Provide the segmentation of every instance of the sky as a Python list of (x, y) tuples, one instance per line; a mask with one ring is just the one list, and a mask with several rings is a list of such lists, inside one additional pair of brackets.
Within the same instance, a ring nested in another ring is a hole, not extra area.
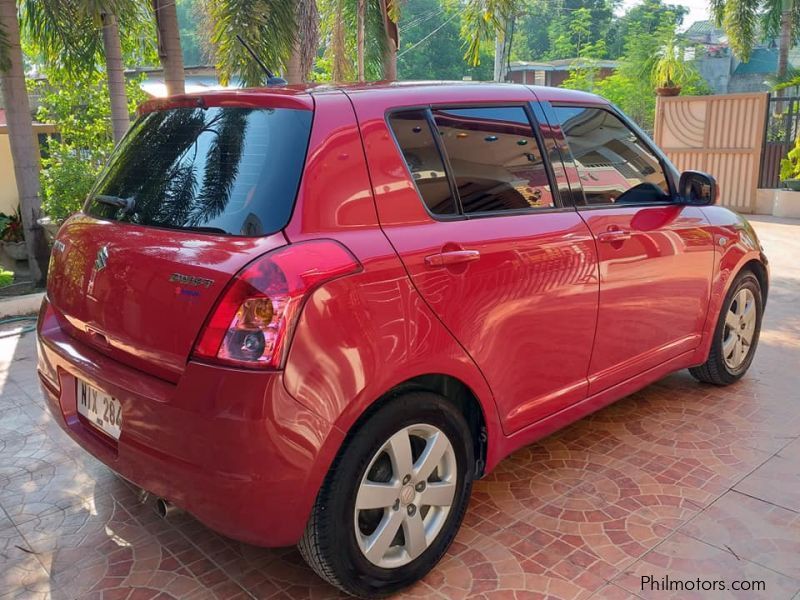
[[(682, 5), (688, 8), (689, 12), (684, 18), (682, 29), (684, 29), (696, 21), (709, 19), (708, 4), (708, 0), (667, 0), (666, 3), (671, 4)], [(638, 3), (639, 0), (623, 0), (621, 10), (618, 12), (623, 13), (630, 7)]]

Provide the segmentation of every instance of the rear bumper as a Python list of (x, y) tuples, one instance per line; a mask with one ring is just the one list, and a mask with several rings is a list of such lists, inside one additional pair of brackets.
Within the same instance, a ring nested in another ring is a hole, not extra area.
[[(38, 369), (41, 385), (50, 410), (63, 429), (81, 446), (119, 474), (144, 489), (174, 503), (217, 532), (245, 542), (265, 546), (284, 546), (296, 543), (301, 536), (320, 483), (343, 437), (328, 423), (296, 402), (285, 389), (281, 373), (251, 372), (189, 362), (178, 384), (169, 383), (124, 365), (74, 340), (60, 329), (51, 311), (44, 309), (40, 315), (38, 338)], [(123, 419), (119, 442), (97, 431), (76, 413), (76, 381), (77, 376), (121, 401)]]

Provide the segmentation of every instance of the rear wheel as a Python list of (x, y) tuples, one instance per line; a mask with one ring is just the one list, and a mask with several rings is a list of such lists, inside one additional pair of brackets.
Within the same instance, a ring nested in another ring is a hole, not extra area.
[(321, 577), (348, 593), (362, 597), (384, 596), (413, 583), (430, 571), (444, 554), (459, 528), (470, 494), (474, 461), (470, 431), (461, 413), (443, 398), (427, 392), (413, 392), (390, 400), (351, 435), (334, 463), (320, 491), (299, 548), (306, 561)]
[(753, 359), (758, 342), (763, 314), (763, 304), (760, 283), (751, 271), (743, 271), (737, 277), (730, 289), (721, 310), (708, 359), (703, 365), (690, 369), (691, 374), (700, 381), (717, 385), (728, 385), (740, 379), (748, 369)]

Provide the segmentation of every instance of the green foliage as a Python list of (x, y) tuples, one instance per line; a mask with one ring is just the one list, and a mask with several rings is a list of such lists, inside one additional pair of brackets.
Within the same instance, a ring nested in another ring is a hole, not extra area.
[(266, 84), (266, 75), (235, 36), (239, 35), (248, 44), (264, 63), (276, 71), (286, 64), (295, 40), (297, 25), (295, 15), (295, 0), (226, 0), (208, 2), (207, 6), (213, 26), (212, 39), (215, 49), (218, 74), (221, 82), (225, 85), (233, 74), (238, 74), (246, 86), (256, 86)]
[(470, 76), (474, 79), (490, 79), (492, 75), (492, 55), (487, 49), (481, 48), (480, 67), (470, 67), (463, 59), (462, 43), (459, 34), (459, 21), (456, 9), (442, 4), (439, 0), (407, 0), (403, 6), (403, 11), (399, 24), (402, 30), (401, 39), (402, 44), (398, 56), (398, 76), (402, 79), (460, 80), (465, 76)]
[(201, 14), (202, 6), (200, 0), (176, 0), (176, 6), (184, 65), (189, 66), (194, 66), (211, 64), (212, 60), (207, 44), (204, 40), (203, 31), (204, 26)]
[(643, 0), (633, 6), (621, 17), (613, 21), (608, 35), (609, 57), (617, 58), (623, 55), (626, 42), (630, 34), (647, 34), (656, 35), (661, 28), (670, 23), (674, 24), (676, 27), (681, 25), (688, 11), (687, 7), (679, 5), (665, 4), (663, 0)]
[(6, 242), (19, 242), (24, 241), (24, 230), (19, 209), (18, 207), (17, 210), (11, 215), (0, 213), (0, 240)]
[[(653, 126), (655, 109), (655, 97), (652, 85), (652, 74), (660, 57), (666, 53), (665, 49), (675, 37), (675, 16), (667, 11), (661, 16), (662, 21), (656, 31), (648, 30), (644, 24), (631, 24), (625, 46), (616, 71), (605, 79), (600, 79), (588, 69), (571, 73), (564, 86), (600, 94), (618, 106), (644, 129), (651, 132)], [(684, 95), (697, 95), (709, 93), (708, 87), (692, 65), (688, 63), (682, 63), (680, 67), (682, 73), (678, 81)], [(682, 59), (684, 54), (676, 50), (673, 40), (673, 52)]]
[(26, 47), (51, 69), (60, 71), (72, 77), (81, 78), (105, 71), (105, 63), (101, 21), (103, 13), (117, 16), (120, 30), (123, 54), (128, 65), (156, 64), (157, 60), (155, 45), (155, 23), (148, 2), (132, 2), (128, 0), (70, 0), (48, 1), (27, 0), (20, 3), (20, 24)]
[(668, 39), (660, 56), (653, 66), (651, 72), (651, 80), (654, 87), (661, 88), (665, 88), (680, 87), (687, 77), (689, 66), (685, 61), (683, 49), (678, 46), (674, 38)]
[(0, 23), (0, 72), (4, 72), (8, 70), (11, 64), (9, 54), (9, 45), (8, 34), (3, 23)]
[(793, 148), (788, 153), (786, 158), (781, 161), (780, 166), (780, 179), (784, 181), (792, 179), (800, 179), (800, 137), (798, 137)]
[(6, 287), (10, 285), (14, 282), (14, 273), (10, 271), (0, 268), (0, 288)]
[[(43, 208), (45, 213), (59, 223), (80, 209), (97, 176), (114, 147), (110, 122), (110, 102), (104, 76), (94, 74), (82, 80), (76, 81), (68, 78), (62, 73), (54, 73), (49, 78), (49, 84), (37, 83), (33, 91), (39, 96), (40, 105), (37, 114), (38, 121), (55, 123), (59, 134), (49, 140), (46, 157), (42, 159), (40, 178)], [(129, 111), (134, 112), (136, 104), (147, 98), (139, 87), (140, 79), (128, 80)]]

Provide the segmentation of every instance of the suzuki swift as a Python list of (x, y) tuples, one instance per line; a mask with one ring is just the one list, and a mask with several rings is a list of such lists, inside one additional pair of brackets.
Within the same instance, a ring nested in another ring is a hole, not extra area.
[(146, 102), (80, 211), (63, 225), (53, 246), (47, 293), (38, 322), (38, 374), (52, 414), (75, 441), (121, 476), (229, 537), (263, 546), (296, 545), (316, 573), (351, 595), (384, 596), (421, 578), (441, 559), (462, 522), (474, 479), (489, 473), (506, 455), (680, 368), (704, 382), (725, 386), (742, 377), (753, 360), (768, 288), (767, 262), (752, 227), (738, 214), (715, 204), (717, 184), (708, 174), (678, 171), (641, 131), (604, 99), (580, 92), (506, 84), (424, 83), (222, 91)]

